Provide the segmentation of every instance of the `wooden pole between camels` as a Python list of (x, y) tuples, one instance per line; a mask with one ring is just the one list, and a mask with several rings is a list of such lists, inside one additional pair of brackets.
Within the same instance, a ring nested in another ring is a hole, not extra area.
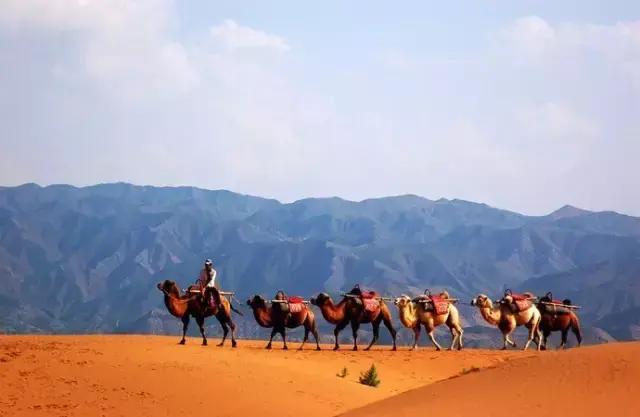
[[(394, 301), (394, 298), (388, 297), (374, 297), (371, 299), (381, 300), (386, 302), (390, 302)], [(360, 296), (356, 294), (341, 293), (341, 296), (349, 298), (360, 298)]]
[(549, 302), (543, 301), (538, 302), (541, 304), (554, 306), (567, 308), (572, 309), (581, 309), (581, 306), (570, 305), (558, 303)]
[[(443, 301), (446, 301), (452, 304), (454, 304), (460, 301), (459, 299), (455, 298), (442, 298)], [(432, 300), (430, 299), (418, 299), (417, 302), (422, 303), (432, 303)]]
[[(287, 300), (279, 300), (275, 299), (270, 301), (272, 303), (286, 303), (289, 301)], [(310, 304), (310, 302), (305, 300), (304, 300), (300, 303), (306, 304)]]

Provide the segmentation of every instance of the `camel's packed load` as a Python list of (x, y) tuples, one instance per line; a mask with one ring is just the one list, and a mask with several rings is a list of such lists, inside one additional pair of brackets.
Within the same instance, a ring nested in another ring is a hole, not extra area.
[(569, 314), (575, 309), (579, 309), (581, 307), (573, 305), (570, 299), (565, 299), (562, 301), (554, 300), (551, 292), (548, 292), (545, 296), (541, 297), (537, 304), (538, 308), (542, 314), (558, 315)]
[(505, 289), (504, 295), (502, 299), (498, 301), (500, 304), (508, 306), (512, 311), (514, 313), (522, 312), (532, 307), (534, 302), (537, 298), (532, 294), (526, 291), (523, 295), (517, 294), (513, 294), (510, 289)]
[(391, 299), (385, 297), (381, 297), (377, 292), (373, 291), (362, 291), (358, 283), (347, 293), (343, 293), (342, 295), (347, 298), (353, 299), (356, 304), (360, 306), (363, 306), (366, 311), (374, 312), (380, 309), (381, 303), (384, 301), (391, 301)]
[(429, 289), (426, 289), (423, 294), (416, 297), (412, 300), (415, 303), (422, 306), (426, 311), (434, 313), (438, 315), (443, 314), (447, 314), (449, 311), (449, 305), (454, 304), (460, 300), (451, 298), (446, 290), (442, 291), (439, 295), (432, 295)]
[(278, 310), (283, 313), (296, 313), (301, 312), (307, 308), (306, 306), (309, 302), (298, 296), (286, 296), (283, 291), (278, 291), (275, 299), (271, 300), (272, 308)]

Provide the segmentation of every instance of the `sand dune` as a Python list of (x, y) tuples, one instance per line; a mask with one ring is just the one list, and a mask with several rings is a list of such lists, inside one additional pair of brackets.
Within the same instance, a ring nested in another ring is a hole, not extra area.
[[(523, 356), (522, 352), (514, 351), (505, 353), (475, 350), (436, 353), (432, 350), (390, 352), (387, 346), (369, 352), (331, 351), (328, 345), (324, 351), (282, 351), (279, 344), (274, 341), (274, 350), (264, 351), (264, 342), (239, 341), (239, 348), (233, 350), (229, 347), (218, 348), (212, 344), (202, 348), (199, 338), (189, 339), (186, 346), (176, 345), (177, 337), (115, 336), (0, 336), (0, 415), (20, 417), (25, 416), (119, 416), (247, 416), (253, 411), (277, 410), (277, 416), (329, 416), (458, 374), (465, 367), (494, 365), (509, 359)], [(376, 389), (357, 384), (358, 374), (373, 363), (379, 368), (382, 385)], [(335, 375), (346, 366), (350, 373), (344, 380)]]
[[(264, 342), (240, 340), (238, 349), (199, 346), (198, 338), (188, 339), (188, 345), (178, 346), (176, 337), (132, 336), (0, 336), (0, 416), (201, 416), (245, 416), (270, 410), (280, 416), (332, 416), (354, 409), (348, 416), (408, 415), (418, 407), (428, 407), (429, 414), (443, 412), (455, 416), (478, 411), (478, 407), (488, 407), (484, 414), (500, 415), (501, 396), (509, 392), (514, 405), (508, 415), (555, 415), (552, 410), (575, 411), (587, 416), (602, 411), (605, 404), (626, 405), (616, 412), (619, 417), (631, 410), (631, 373), (639, 375), (638, 358), (640, 344), (623, 344), (575, 349), (561, 353), (556, 352), (471, 350), (438, 353), (427, 347), (414, 353), (404, 349), (393, 353), (385, 345), (369, 352), (333, 351), (326, 345), (324, 351), (282, 351), (277, 343), (272, 351), (263, 350)], [(357, 384), (358, 374), (373, 363), (378, 367), (382, 384), (378, 389)], [(447, 380), (472, 367), (484, 368), (478, 372)], [(345, 365), (351, 373), (343, 380), (336, 375)], [(556, 380), (546, 381), (548, 373), (558, 375)], [(563, 384), (569, 384), (569, 391), (563, 391)], [(521, 383), (534, 388), (523, 389)], [(531, 399), (527, 392), (536, 392)]]
[(552, 417), (567, 416), (610, 416), (623, 417), (640, 415), (640, 343), (617, 343), (556, 352), (549, 352), (515, 361), (510, 361), (490, 369), (484, 369), (455, 378), (435, 383), (341, 414), (345, 417), (352, 417), (442, 415), (451, 417), (472, 415), (517, 417), (522, 416)]

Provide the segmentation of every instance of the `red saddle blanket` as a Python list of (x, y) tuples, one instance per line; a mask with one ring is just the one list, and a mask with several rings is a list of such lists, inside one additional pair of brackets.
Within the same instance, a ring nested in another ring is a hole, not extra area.
[(448, 312), (449, 308), (449, 302), (447, 301), (443, 298), (439, 296), (433, 295), (432, 294), (429, 298), (433, 304), (434, 308), (434, 312), (438, 315), (445, 314)]
[(302, 297), (294, 296), (287, 296), (286, 299), (288, 303), (289, 307), (289, 311), (292, 313), (298, 313), (303, 311), (306, 307), (304, 303), (304, 301)]
[(532, 306), (531, 301), (524, 296), (519, 294), (510, 294), (519, 311), (523, 311), (526, 310)]
[(378, 311), (380, 307), (380, 303), (379, 300), (373, 299), (365, 299), (363, 300), (364, 306), (366, 311), (373, 312), (374, 312)]

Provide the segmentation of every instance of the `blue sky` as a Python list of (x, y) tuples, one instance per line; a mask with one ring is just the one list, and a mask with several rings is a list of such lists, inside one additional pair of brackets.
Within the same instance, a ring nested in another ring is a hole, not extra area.
[(191, 185), (213, 189), (222, 188), (289, 201), (310, 196), (338, 196), (351, 199), (410, 193), (432, 198), (463, 198), (530, 214), (545, 214), (567, 203), (594, 210), (615, 210), (640, 216), (640, 168), (636, 161), (640, 151), (640, 3), (617, 1), (461, 1), (349, 2), (154, 0), (6, 0), (0, 14), (0, 184), (15, 185), (27, 182), (87, 184), (116, 181), (158, 185)]

